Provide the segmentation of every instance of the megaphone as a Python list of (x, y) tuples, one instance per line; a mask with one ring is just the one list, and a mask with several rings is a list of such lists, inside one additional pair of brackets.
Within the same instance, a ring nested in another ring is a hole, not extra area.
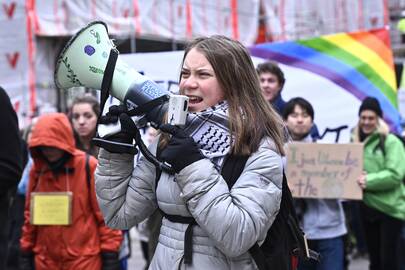
[[(128, 109), (138, 110), (138, 114), (144, 113), (144, 118), (155, 127), (158, 127), (168, 119), (170, 124), (177, 125), (182, 125), (186, 122), (188, 107), (188, 97), (180, 95), (170, 95), (169, 92), (161, 88), (153, 81), (147, 77), (139, 73), (130, 67), (118, 57), (119, 53), (114, 44), (109, 38), (107, 25), (103, 22), (99, 21), (95, 21), (84, 27), (69, 40), (62, 51), (57, 61), (54, 76), (55, 83), (58, 88), (67, 89), (80, 86), (87, 87), (104, 91), (106, 85), (110, 94), (125, 104)], [(117, 132), (121, 129), (119, 124), (114, 126), (109, 129), (99, 129), (105, 125), (98, 125), (98, 134), (102, 138)], [(100, 104), (102, 108), (105, 104)], [(105, 83), (107, 77), (107, 84)]]
[[(108, 29), (106, 24), (100, 21), (96, 21), (89, 24), (83, 28), (70, 39), (62, 51), (57, 61), (54, 76), (55, 83), (58, 88), (65, 89), (81, 86), (97, 89), (101, 89), (103, 80), (111, 53), (118, 53), (118, 51), (108, 35)], [(188, 106), (188, 97), (179, 95), (169, 95), (169, 92), (161, 88), (153, 81), (147, 77), (139, 73), (118, 58), (116, 60), (110, 87), (109, 88), (110, 94), (127, 105), (128, 108), (138, 108), (150, 103), (160, 98), (163, 102), (162, 106), (149, 107), (145, 114), (148, 122), (157, 127), (164, 121), (167, 112), (169, 114), (170, 124), (179, 125), (185, 124)], [(171, 107), (169, 103), (173, 104)]]

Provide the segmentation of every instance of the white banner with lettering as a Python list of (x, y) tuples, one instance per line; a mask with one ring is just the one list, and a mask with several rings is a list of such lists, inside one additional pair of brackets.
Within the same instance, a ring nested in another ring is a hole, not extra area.
[[(282, 93), (283, 98), (287, 101), (291, 98), (300, 96), (310, 101), (314, 108), (315, 112), (315, 122), (317, 125), (323, 142), (349, 142), (350, 138), (350, 128), (356, 125), (358, 118), (358, 109), (360, 105), (360, 101), (355, 97), (339, 86), (328, 80), (316, 74), (297, 68), (279, 64), (286, 76), (286, 83)], [(183, 55), (182, 51), (174, 52), (150, 53), (125, 54), (120, 55), (121, 59), (126, 62), (136, 70), (143, 73), (170, 91), (175, 92), (178, 90), (178, 81), (180, 69), (180, 65)], [(264, 60), (260, 58), (252, 57), (254, 64), (256, 65)], [(328, 94), (324, 93), (327, 88)]]

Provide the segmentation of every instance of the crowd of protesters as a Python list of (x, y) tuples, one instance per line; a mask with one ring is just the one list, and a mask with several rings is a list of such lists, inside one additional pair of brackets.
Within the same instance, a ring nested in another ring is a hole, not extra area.
[[(43, 269), (89, 269), (120, 270), (128, 269), (127, 260), (130, 255), (129, 229), (137, 226), (142, 237), (142, 249), (149, 269), (201, 269), (258, 269), (248, 249), (263, 241), (280, 208), (282, 179), (285, 168), (285, 147), (292, 142), (315, 143), (319, 138), (314, 109), (309, 100), (299, 97), (286, 101), (281, 97), (286, 78), (277, 63), (265, 62), (254, 67), (246, 48), (238, 42), (221, 36), (194, 39), (186, 48), (181, 68), (179, 91), (190, 98), (189, 111), (201, 124), (198, 130), (187, 131), (168, 125), (162, 125), (158, 133), (150, 127), (145, 135), (153, 139), (147, 142), (150, 150), (162, 160), (172, 165), (174, 172), (159, 171), (141, 155), (112, 153), (93, 144), (100, 115), (100, 107), (96, 98), (90, 95), (79, 96), (74, 99), (67, 114), (53, 113), (40, 116), (19, 135), (17, 118), (5, 91), (0, 88), (0, 124), (3, 128), (0, 138), (0, 220), (5, 221), (0, 223), (0, 269), (38, 270)], [(369, 270), (405, 270), (404, 256), (405, 212), (405, 148), (400, 138), (390, 133), (378, 100), (372, 97), (366, 97), (359, 108), (358, 123), (352, 130), (351, 141), (363, 143), (364, 172), (355, 180), (363, 191), (363, 201), (344, 201), (340, 199), (295, 199), (295, 208), (310, 248), (320, 254), (320, 261), (299, 261), (298, 270), (347, 270), (349, 254), (356, 252), (370, 261)], [(229, 188), (221, 171), (229, 156), (245, 156), (247, 160), (234, 185)], [(111, 122), (121, 121), (124, 136), (130, 141), (137, 135), (137, 127), (123, 110), (109, 110)], [(211, 134), (220, 144), (217, 149), (207, 147), (196, 134), (209, 133), (210, 129), (204, 130), (204, 121), (213, 117), (217, 119), (213, 125), (217, 132)], [(42, 214), (57, 209), (58, 213)]]

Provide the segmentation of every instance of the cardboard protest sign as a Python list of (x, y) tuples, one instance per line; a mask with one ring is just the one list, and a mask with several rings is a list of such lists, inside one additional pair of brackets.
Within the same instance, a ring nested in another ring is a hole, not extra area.
[(288, 145), (287, 154), (287, 177), (289, 186), (294, 197), (307, 198), (334, 198), (355, 199), (359, 200), (362, 199), (362, 190), (357, 184), (356, 180), (363, 170), (363, 144), (327, 144), (305, 143), (292, 143)]

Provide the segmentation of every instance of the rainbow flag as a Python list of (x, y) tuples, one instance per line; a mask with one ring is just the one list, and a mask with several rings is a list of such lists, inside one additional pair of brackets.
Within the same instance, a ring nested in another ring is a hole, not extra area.
[(392, 52), (390, 45), (389, 31), (386, 28), (360, 32), (332, 34), (305, 40), (259, 44), (249, 49), (252, 55), (258, 57), (272, 60), (288, 66), (291, 66), (309, 71), (325, 78), (331, 81), (360, 100), (362, 100), (367, 96), (374, 96), (379, 100), (384, 112), (384, 118), (390, 125), (393, 130), (400, 131), (400, 116), (397, 108), (397, 89)]

